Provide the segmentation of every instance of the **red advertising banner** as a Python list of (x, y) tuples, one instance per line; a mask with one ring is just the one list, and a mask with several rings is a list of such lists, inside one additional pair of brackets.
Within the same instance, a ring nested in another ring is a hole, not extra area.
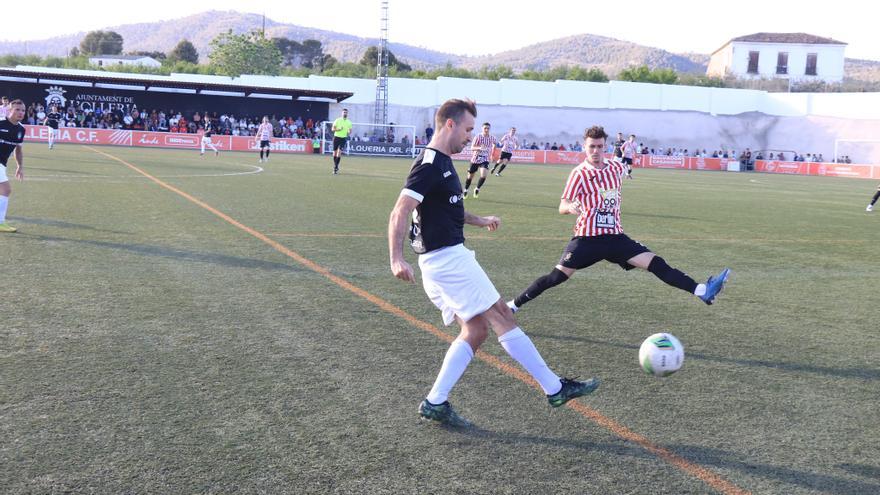
[(873, 169), (877, 167), (871, 165), (851, 164), (819, 163), (810, 163), (809, 175), (832, 176), (840, 177), (863, 178), (869, 179), (873, 177)]
[[(63, 143), (141, 147), (200, 149), (202, 135), (105, 129), (73, 128), (60, 128), (56, 143)], [(768, 173), (829, 176), (874, 179), (880, 178), (880, 165), (801, 162), (757, 160), (754, 165), (755, 171)], [(636, 155), (634, 162), (635, 167), (652, 168), (727, 171), (728, 163), (737, 163), (733, 159), (650, 155)], [(535, 150), (514, 150), (512, 161), (516, 163), (577, 165), (587, 159), (584, 152)], [(259, 151), (259, 142), (253, 137), (216, 135), (211, 138), (213, 145), (223, 151)], [(278, 138), (271, 141), (270, 148), (273, 152), (288, 153), (313, 153), (312, 141), (305, 139), (286, 139)], [(26, 131), (25, 140), (43, 142), (48, 141), (49, 127), (25, 125)], [(470, 160), (471, 151), (464, 151), (453, 156), (455, 160)], [(491, 161), (497, 160), (501, 152), (495, 148)]]
[[(168, 148), (199, 149), (201, 145), (202, 134), (189, 134), (120, 130), (79, 128), (64, 127), (60, 129), (55, 143), (63, 143)], [(221, 151), (259, 151), (259, 142), (252, 137), (215, 135), (211, 137), (211, 143)], [(290, 153), (312, 153), (312, 142), (307, 139), (293, 139), (275, 138), (270, 143), (270, 148), (273, 152)], [(26, 125), (26, 141), (48, 142), (49, 128), (45, 126), (36, 126)]]
[(809, 172), (809, 163), (803, 162), (767, 161), (760, 160), (755, 161), (755, 171), (769, 173), (788, 174), (807, 175)]
[(661, 168), (684, 169), (688, 169), (687, 157), (675, 156), (649, 155), (644, 156), (647, 160), (642, 160), (644, 163), (643, 167), (648, 168)]

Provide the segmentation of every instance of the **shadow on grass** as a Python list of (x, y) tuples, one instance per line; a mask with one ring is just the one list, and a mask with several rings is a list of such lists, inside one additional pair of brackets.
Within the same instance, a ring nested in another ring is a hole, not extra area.
[[(65, 173), (74, 174), (70, 177), (85, 176), (96, 176), (101, 175), (79, 169), (75, 170), (64, 169), (56, 168), (27, 166), (27, 172), (30, 173), (35, 170), (53, 173)], [(65, 162), (77, 161), (88, 164), (94, 165), (94, 161), (80, 160), (65, 160)]]
[(110, 233), (117, 234), (130, 234), (130, 232), (124, 232), (97, 228), (87, 225), (73, 223), (57, 220), (38, 218), (16, 217), (9, 217), (9, 219), (17, 223), (52, 226), (53, 227), (68, 228)]
[[(665, 446), (675, 454), (699, 466), (739, 471), (753, 478), (760, 478), (821, 491), (822, 493), (841, 494), (857, 494), (880, 493), (880, 484), (847, 479), (827, 474), (816, 473), (773, 465), (747, 462), (735, 458), (731, 453), (717, 449), (687, 445)], [(551, 447), (588, 452), (600, 451), (609, 455), (622, 455), (639, 458), (657, 458), (654, 454), (631, 442), (607, 443), (574, 440), (564, 437), (544, 437), (507, 432), (497, 432), (475, 426), (468, 428), (455, 428), (438, 426), (451, 433), (508, 444), (546, 445)], [(870, 466), (851, 465), (849, 471), (866, 476), (878, 476), (878, 468)]]
[(276, 271), (289, 271), (303, 272), (310, 271), (293, 264), (289, 264), (232, 256), (182, 250), (158, 246), (135, 244), (129, 244), (101, 241), (75, 239), (51, 236), (39, 235), (20, 234), (19, 237), (25, 237), (40, 241), (46, 241), (68, 243), (129, 252), (145, 256), (165, 258), (186, 261), (215, 264), (228, 267), (241, 268), (247, 268)]
[(874, 483), (845, 479), (832, 475), (798, 470), (787, 467), (756, 463), (744, 462), (733, 458), (726, 452), (710, 448), (680, 445), (671, 448), (677, 453), (696, 463), (706, 466), (713, 466), (726, 469), (733, 469), (746, 473), (751, 476), (811, 489), (821, 493), (838, 494), (875, 494), (880, 493), (880, 483)]
[(857, 464), (844, 463), (837, 466), (837, 467), (858, 475), (879, 480), (880, 482), (880, 466), (876, 466)]
[[(695, 352), (687, 352), (687, 358), (752, 367), (760, 367), (797, 372), (806, 372), (845, 378), (857, 378), (867, 380), (880, 380), (880, 369), (856, 368), (826, 367), (800, 363), (788, 363), (763, 360), (741, 359), (713, 356)], [(640, 345), (614, 343), (602, 340), (585, 337), (575, 336), (543, 334), (538, 332), (530, 332), (529, 336), (572, 341), (638, 351)]]

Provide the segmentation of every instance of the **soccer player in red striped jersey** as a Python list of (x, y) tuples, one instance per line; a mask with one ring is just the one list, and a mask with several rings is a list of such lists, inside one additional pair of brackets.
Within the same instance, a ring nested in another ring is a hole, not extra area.
[(626, 270), (637, 268), (648, 270), (667, 284), (693, 294), (707, 304), (712, 304), (729, 277), (730, 270), (726, 268), (716, 277), (710, 277), (705, 284), (700, 284), (683, 272), (668, 265), (665, 260), (623, 233), (620, 218), (621, 192), (621, 178), (627, 174), (627, 166), (615, 160), (605, 159), (603, 152), (607, 135), (602, 127), (596, 126), (587, 129), (584, 137), (587, 160), (573, 169), (568, 178), (559, 206), (559, 214), (573, 214), (578, 216), (574, 231), (574, 235), (566, 248), (560, 261), (550, 273), (537, 279), (522, 293), (507, 305), (515, 312), (525, 303), (534, 299), (546, 290), (567, 281), (577, 270), (586, 268), (602, 260), (618, 264)]
[[(490, 172), (499, 177), (511, 159), (513, 151), (519, 147), (519, 141), (516, 135), (516, 127), (511, 127), (507, 134), (502, 137), (499, 143), (501, 150), (501, 154), (499, 159), (495, 164)], [(500, 166), (500, 168), (496, 174), (495, 170)]]
[(479, 169), (480, 171), (480, 177), (474, 192), (474, 198), (478, 198), (480, 189), (483, 185), (486, 179), (488, 171), (488, 166), (493, 148), (498, 145), (496, 138), (490, 134), (490, 124), (486, 122), (482, 124), (482, 132), (473, 138), (471, 145), (472, 155), (471, 161), (466, 178), (463, 197), (467, 197), (474, 173)]

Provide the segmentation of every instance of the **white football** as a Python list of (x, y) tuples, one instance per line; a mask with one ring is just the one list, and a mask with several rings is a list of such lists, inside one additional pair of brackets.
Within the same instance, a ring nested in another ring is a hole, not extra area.
[(668, 333), (657, 333), (645, 339), (640, 348), (639, 353), (639, 362), (643, 370), (647, 373), (658, 377), (662, 377), (670, 375), (680, 369), (684, 360), (684, 348), (678, 339), (674, 336)]

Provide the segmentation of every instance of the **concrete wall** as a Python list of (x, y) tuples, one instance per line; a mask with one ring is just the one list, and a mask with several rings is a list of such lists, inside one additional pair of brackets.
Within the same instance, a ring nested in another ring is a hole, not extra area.
[[(516, 126), (522, 139), (570, 144), (581, 139), (583, 129), (594, 124), (604, 125), (609, 133), (621, 132), (637, 134), (638, 141), (652, 147), (703, 148), (793, 150), (802, 153), (822, 153), (828, 160), (833, 158), (835, 139), (880, 139), (880, 93), (811, 94), (807, 93), (769, 93), (765, 91), (656, 85), (615, 81), (606, 83), (568, 81), (542, 82), (513, 80), (487, 81), (441, 77), (436, 80), (389, 79), (389, 122), (415, 125), (421, 136), (440, 104), (448, 98), (470, 97), (478, 102), (478, 121), (490, 121), (497, 135), (510, 126)], [(355, 96), (339, 104), (330, 104), (330, 117), (335, 118), (343, 107), (349, 108), (354, 122), (371, 122), (374, 114), (375, 80), (311, 76), (307, 78), (248, 76), (232, 79), (228, 77), (174, 74), (169, 78), (215, 82), (352, 92)], [(845, 145), (841, 152), (862, 163), (877, 163), (880, 159), (880, 144)], [(67, 69), (40, 69), (46, 72), (81, 72)], [(122, 74), (136, 79), (135, 74)]]

